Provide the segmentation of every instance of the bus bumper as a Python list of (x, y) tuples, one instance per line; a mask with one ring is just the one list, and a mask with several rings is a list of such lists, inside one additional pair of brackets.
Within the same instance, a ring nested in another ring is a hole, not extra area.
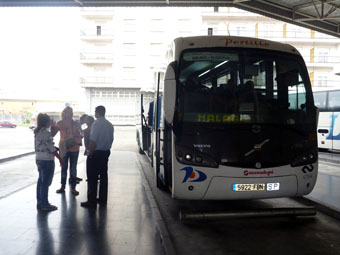
[[(183, 165), (179, 164), (178, 167), (179, 171), (173, 172), (173, 176), (172, 197), (176, 199), (201, 200), (230, 200), (253, 199), (278, 198), (283, 197), (295, 197), (309, 194), (313, 189), (316, 182), (318, 170), (318, 164), (316, 163), (311, 165), (294, 167), (286, 166), (268, 169), (252, 169), (244, 170), (237, 168), (233, 168), (222, 166), (218, 169), (211, 169)], [(261, 186), (262, 189), (241, 190), (236, 188), (240, 186)]]

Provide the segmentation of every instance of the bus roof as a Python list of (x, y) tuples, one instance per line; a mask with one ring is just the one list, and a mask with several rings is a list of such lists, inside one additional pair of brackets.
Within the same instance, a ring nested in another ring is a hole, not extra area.
[(273, 50), (291, 53), (295, 54), (300, 55), (300, 54), (296, 48), (288, 44), (257, 38), (248, 37), (228, 36), (197, 36), (193, 37), (179, 37), (174, 40), (175, 52), (175, 59), (178, 60), (180, 55), (183, 50), (191, 48), (199, 48), (222, 47), (227, 47), (256, 48), (262, 49)]

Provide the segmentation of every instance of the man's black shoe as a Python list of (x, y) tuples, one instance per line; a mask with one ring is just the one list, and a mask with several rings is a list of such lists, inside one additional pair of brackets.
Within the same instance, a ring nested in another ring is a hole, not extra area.
[(81, 202), (81, 206), (83, 207), (90, 208), (96, 208), (96, 204), (91, 203), (87, 201), (88, 202)]
[(107, 202), (103, 202), (98, 199), (97, 198), (97, 203), (101, 206), (105, 207), (107, 204)]

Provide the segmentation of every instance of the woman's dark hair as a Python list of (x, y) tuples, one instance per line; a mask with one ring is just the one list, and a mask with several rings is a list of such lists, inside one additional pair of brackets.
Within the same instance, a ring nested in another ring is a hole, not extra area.
[(89, 116), (86, 114), (84, 114), (80, 116), (80, 121), (81, 123), (85, 123), (86, 122), (86, 118)]
[(94, 118), (91, 116), (87, 116), (86, 121), (87, 124), (92, 124), (94, 122)]
[(49, 115), (48, 115), (44, 113), (39, 113), (37, 117), (37, 126), (34, 130), (34, 133), (35, 135), (42, 129), (40, 128), (47, 127), (50, 122), (50, 118)]
[(68, 106), (66, 106), (63, 110), (61, 114), (61, 119), (64, 120), (65, 118), (65, 116), (67, 112), (71, 112), (72, 114), (72, 118), (73, 116), (73, 111), (72, 107)]

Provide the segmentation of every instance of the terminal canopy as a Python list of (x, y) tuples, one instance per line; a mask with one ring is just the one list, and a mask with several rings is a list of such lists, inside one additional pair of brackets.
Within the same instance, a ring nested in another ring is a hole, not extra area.
[(90, 7), (116, 7), (123, 6), (136, 7), (147, 6), (170, 7), (180, 6), (187, 7), (206, 7), (210, 6), (215, 7), (233, 7), (270, 17), (279, 20), (324, 33), (340, 38), (340, 0), (255, 0), (0, 0), (0, 6), (67, 6)]

